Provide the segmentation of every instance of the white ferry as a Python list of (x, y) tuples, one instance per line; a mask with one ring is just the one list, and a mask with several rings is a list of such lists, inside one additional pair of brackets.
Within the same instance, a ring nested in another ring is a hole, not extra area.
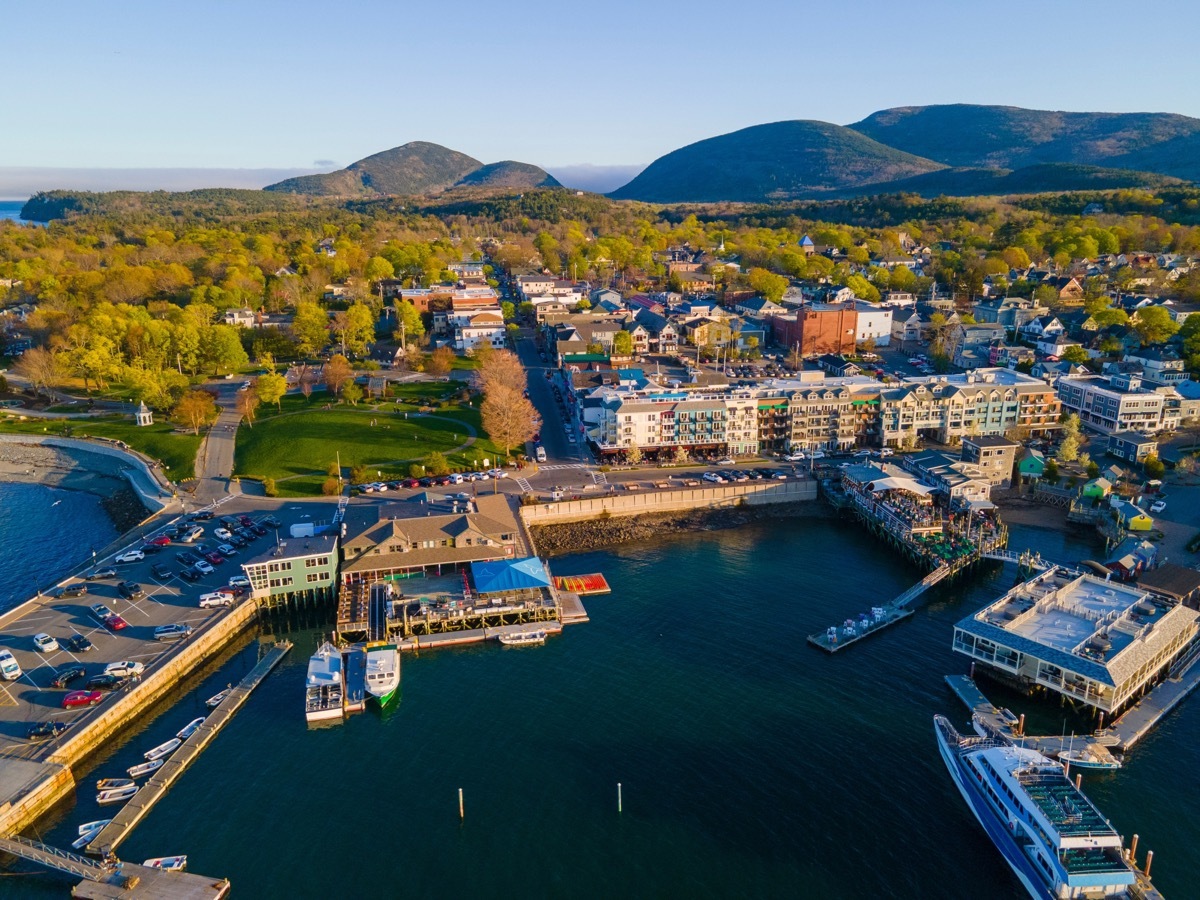
[(989, 737), (962, 737), (943, 716), (934, 717), (939, 750), (955, 782), (971, 810), (1031, 896), (1043, 900), (1162, 898), (1125, 856), (1120, 835), (1080, 790), (1071, 783), (1059, 764), (1036, 751)]
[(366, 691), (382, 705), (386, 705), (395, 696), (400, 681), (401, 667), (400, 652), (396, 644), (373, 644), (366, 647)]
[(340, 651), (329, 642), (324, 642), (309, 660), (306, 679), (305, 702), (306, 718), (309, 722), (343, 717), (342, 655)]

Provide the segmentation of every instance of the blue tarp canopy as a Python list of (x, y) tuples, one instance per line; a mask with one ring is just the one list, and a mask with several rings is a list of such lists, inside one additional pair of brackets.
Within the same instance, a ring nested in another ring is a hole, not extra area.
[(550, 580), (541, 561), (535, 557), (521, 559), (471, 563), (471, 572), (476, 592), (482, 594), (500, 593), (514, 590), (550, 588)]

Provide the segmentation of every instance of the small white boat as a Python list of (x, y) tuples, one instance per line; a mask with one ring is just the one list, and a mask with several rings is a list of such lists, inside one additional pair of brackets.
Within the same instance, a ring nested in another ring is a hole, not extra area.
[(135, 765), (127, 770), (128, 774), (135, 779), (151, 773), (158, 769), (163, 763), (161, 759)]
[(97, 781), (96, 786), (96, 790), (101, 791), (125, 787), (134, 784), (133, 780), (129, 778), (105, 778)]
[(186, 740), (205, 722), (205, 717), (198, 717), (192, 721), (177, 733), (176, 737), (182, 740)]
[(98, 820), (80, 825), (78, 829), (78, 835), (83, 836), (91, 832), (98, 831), (110, 823), (111, 819)]
[(500, 643), (506, 646), (521, 646), (541, 644), (545, 642), (547, 635), (546, 630), (537, 630), (535, 631), (526, 631), (501, 635), (498, 639)]
[(77, 850), (81, 849), (94, 840), (100, 833), (103, 828), (96, 828), (95, 830), (81, 834), (76, 840), (72, 842), (72, 848)]
[(126, 801), (136, 794), (139, 788), (136, 784), (125, 787), (101, 791), (97, 795), (97, 803), (101, 805), (106, 805), (118, 803)]
[(210, 709), (215, 709), (220, 703), (224, 701), (231, 692), (232, 688), (228, 688), (209, 698), (206, 702), (206, 706)]
[(1101, 755), (1088, 748), (1065, 751), (1058, 753), (1056, 758), (1066, 766), (1068, 765), (1079, 769), (1102, 770), (1115, 770), (1121, 768), (1121, 762), (1109, 754)]
[(176, 737), (154, 748), (144, 754), (144, 758), (150, 761), (155, 761), (167, 756), (175, 750), (182, 744), (182, 740)]
[(153, 858), (145, 860), (142, 865), (148, 868), (156, 868), (165, 871), (174, 871), (181, 872), (186, 869), (187, 861), (187, 855), (174, 856)]

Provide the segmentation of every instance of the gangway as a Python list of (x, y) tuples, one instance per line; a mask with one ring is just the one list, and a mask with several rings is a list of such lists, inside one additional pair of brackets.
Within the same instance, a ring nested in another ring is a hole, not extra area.
[(99, 881), (108, 876), (109, 870), (94, 860), (38, 842), (34, 840), (14, 835), (6, 838), (0, 838), (0, 850), (51, 869), (86, 880)]

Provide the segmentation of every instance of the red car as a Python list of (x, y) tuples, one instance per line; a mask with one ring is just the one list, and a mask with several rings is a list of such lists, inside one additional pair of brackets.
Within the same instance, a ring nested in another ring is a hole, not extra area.
[(204, 554), (205, 558), (210, 564), (219, 565), (225, 561), (225, 557), (215, 551)]
[(165, 547), (171, 545), (171, 538), (165, 535), (161, 535), (156, 537), (155, 537), (146, 542), (148, 546)]
[(243, 527), (249, 527), (254, 523), (251, 517), (247, 515), (241, 515), (238, 520)]
[(105, 695), (98, 691), (74, 691), (67, 694), (63, 697), (62, 705), (64, 709), (68, 709), (86, 706), (92, 706), (101, 702)]
[(107, 617), (104, 621), (105, 626), (112, 631), (119, 631), (128, 627), (128, 623), (120, 616), (115, 614)]

